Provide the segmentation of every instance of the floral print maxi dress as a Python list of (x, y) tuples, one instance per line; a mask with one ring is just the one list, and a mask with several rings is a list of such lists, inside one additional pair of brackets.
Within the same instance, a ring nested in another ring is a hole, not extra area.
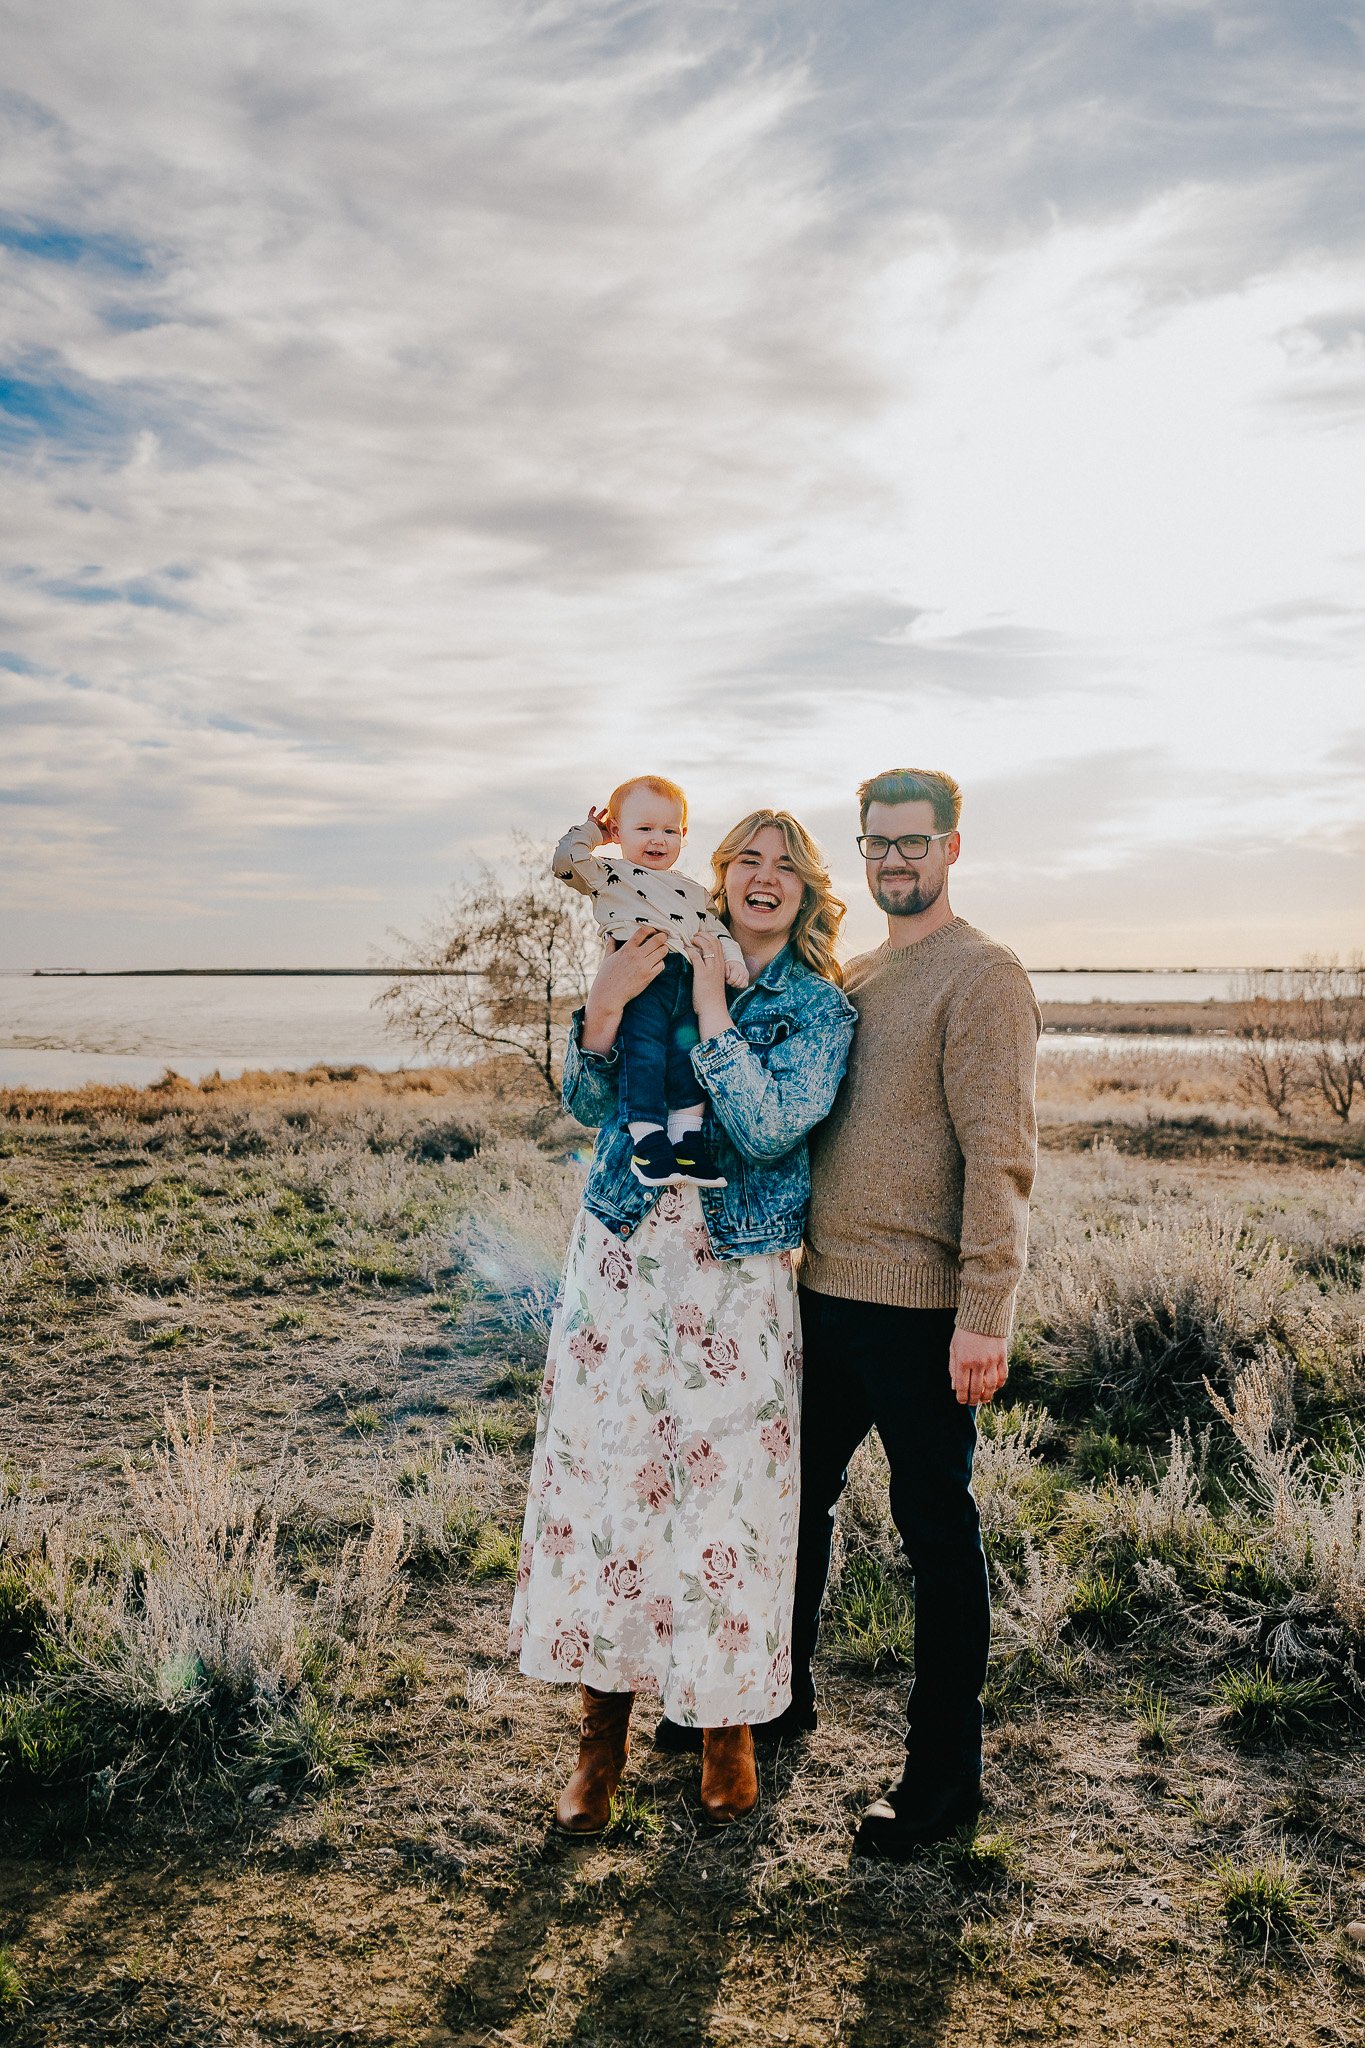
[(585, 1210), (577, 1216), (550, 1339), (508, 1646), (526, 1674), (546, 1680), (582, 1680), (598, 1690), (657, 1694), (674, 1720), (702, 1727), (773, 1719), (790, 1701), (790, 1633), (798, 1516), (798, 1315), (792, 1254), (784, 1252), (721, 1260), (713, 1255), (695, 1188), (667, 1188), (628, 1246)]

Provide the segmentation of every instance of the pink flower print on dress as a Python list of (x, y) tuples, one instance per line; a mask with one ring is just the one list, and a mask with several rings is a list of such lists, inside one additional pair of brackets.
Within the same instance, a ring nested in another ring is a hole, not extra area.
[(589, 1326), (575, 1332), (569, 1342), (570, 1354), (585, 1372), (594, 1371), (605, 1359), (608, 1349), (608, 1339)]
[(767, 1688), (771, 1694), (785, 1689), (789, 1685), (791, 1676), (791, 1653), (789, 1645), (783, 1644), (774, 1655), (770, 1662), (767, 1680)]
[(647, 1600), (644, 1611), (658, 1641), (664, 1643), (671, 1641), (673, 1630), (673, 1603), (669, 1596), (661, 1595)]
[(641, 1506), (656, 1510), (672, 1499), (672, 1482), (667, 1468), (658, 1459), (649, 1459), (637, 1472), (632, 1483), (632, 1487)]
[(651, 1432), (657, 1439), (668, 1457), (673, 1458), (677, 1456), (679, 1441), (677, 1419), (671, 1412), (663, 1412), (656, 1417)]
[(690, 1438), (682, 1454), (682, 1462), (685, 1470), (694, 1485), (700, 1489), (705, 1490), (716, 1484), (726, 1471), (725, 1462), (715, 1450), (708, 1439), (702, 1436)]
[(760, 1431), (760, 1442), (777, 1464), (786, 1464), (790, 1457), (792, 1445), (790, 1427), (786, 1417), (779, 1414), (764, 1424)]
[(687, 1233), (687, 1239), (695, 1264), (700, 1267), (716, 1262), (707, 1230), (704, 1223), (691, 1226)]
[(519, 1590), (530, 1583), (534, 1546), (530, 1541), (524, 1539), (521, 1546), (516, 1579), (516, 1585)]
[(599, 1573), (599, 1585), (610, 1597), (625, 1600), (639, 1599), (643, 1586), (643, 1573), (636, 1559), (613, 1557), (604, 1560)]
[(611, 1243), (603, 1250), (599, 1263), (599, 1273), (606, 1282), (619, 1292), (627, 1292), (634, 1270), (633, 1261), (630, 1252), (623, 1246)]
[(556, 1473), (553, 1456), (547, 1452), (539, 1488), (539, 1498), (545, 1500), (555, 1488)]
[(790, 1271), (793, 1264), (793, 1256), (790, 1250), (783, 1250), (778, 1255), (778, 1263), (783, 1270)]
[(722, 1655), (733, 1655), (747, 1649), (751, 1626), (745, 1616), (729, 1613), (721, 1618), (717, 1631), (717, 1644)]
[(702, 1344), (702, 1364), (708, 1376), (723, 1385), (740, 1365), (740, 1349), (737, 1339), (728, 1333), (716, 1332), (706, 1337)]
[(562, 1557), (570, 1554), (575, 1546), (572, 1524), (567, 1520), (553, 1520), (545, 1523), (541, 1536), (541, 1547), (549, 1556)]
[(660, 1222), (675, 1222), (681, 1217), (683, 1210), (683, 1198), (680, 1190), (675, 1187), (668, 1187), (661, 1192), (656, 1207), (656, 1213)]
[(706, 1319), (700, 1307), (694, 1303), (684, 1303), (675, 1308), (674, 1319), (676, 1333), (681, 1340), (694, 1342), (703, 1339), (706, 1333)]
[(581, 1670), (589, 1651), (589, 1634), (582, 1625), (561, 1625), (550, 1645), (550, 1657), (555, 1664), (567, 1671)]
[(722, 1542), (716, 1542), (709, 1545), (702, 1551), (700, 1576), (707, 1587), (712, 1593), (718, 1594), (735, 1579), (739, 1563), (737, 1551), (732, 1545)]

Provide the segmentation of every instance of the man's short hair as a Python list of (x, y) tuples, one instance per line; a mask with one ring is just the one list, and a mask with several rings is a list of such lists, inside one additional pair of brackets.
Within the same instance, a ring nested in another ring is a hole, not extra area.
[(893, 805), (926, 800), (932, 804), (935, 826), (939, 832), (948, 832), (958, 829), (963, 794), (956, 780), (946, 772), (909, 769), (894, 769), (879, 773), (863, 782), (858, 789), (861, 825), (865, 828), (870, 805), (875, 802)]

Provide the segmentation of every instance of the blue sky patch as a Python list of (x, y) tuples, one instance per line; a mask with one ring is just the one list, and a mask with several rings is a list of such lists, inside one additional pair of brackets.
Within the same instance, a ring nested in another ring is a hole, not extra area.
[(193, 609), (188, 604), (161, 591), (148, 578), (134, 578), (118, 583), (95, 583), (76, 580), (48, 580), (41, 585), (47, 594), (64, 601), (88, 605), (127, 604), (137, 607), (162, 610), (174, 613), (185, 613)]
[(105, 394), (59, 374), (25, 374), (0, 370), (0, 450), (22, 451), (41, 441), (56, 442), (73, 454), (108, 452), (127, 441), (135, 428), (123, 409)]
[(35, 258), (63, 265), (84, 265), (128, 277), (147, 276), (154, 266), (146, 248), (130, 238), (110, 233), (87, 233), (48, 222), (24, 223), (0, 217), (0, 246)]

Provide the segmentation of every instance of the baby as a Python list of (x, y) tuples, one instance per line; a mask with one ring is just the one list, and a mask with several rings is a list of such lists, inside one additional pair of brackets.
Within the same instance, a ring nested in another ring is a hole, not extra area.
[[(682, 1181), (711, 1189), (727, 1186), (702, 1136), (703, 1108), (689, 1054), (697, 1039), (688, 938), (702, 930), (718, 936), (726, 960), (725, 979), (731, 987), (747, 986), (747, 972), (739, 946), (709, 906), (705, 887), (675, 869), (686, 833), (687, 805), (683, 790), (663, 777), (643, 776), (626, 781), (613, 792), (605, 810), (591, 809), (587, 821), (569, 831), (557, 846), (552, 867), (556, 878), (591, 897), (596, 919), (603, 932), (622, 943), (641, 925), (664, 932), (671, 952), (655, 980), (625, 1006), (618, 1039), (622, 1060), (622, 1102), (633, 1141), (632, 1172), (646, 1186), (661, 1187)], [(594, 850), (608, 841), (620, 847), (619, 858), (601, 858)]]

